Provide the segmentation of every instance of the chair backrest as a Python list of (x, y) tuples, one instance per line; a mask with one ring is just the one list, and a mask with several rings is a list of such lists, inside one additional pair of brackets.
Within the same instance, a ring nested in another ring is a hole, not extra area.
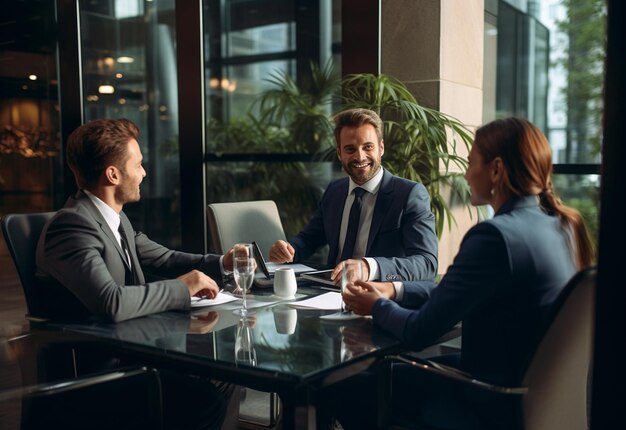
[(37, 244), (42, 230), (47, 221), (52, 218), (55, 212), (47, 212), (45, 213), (19, 214), (9, 214), (4, 216), (1, 221), (2, 231), (9, 251), (13, 259), (23, 290), (25, 297), (29, 315), (40, 315), (40, 309), (36, 295), (33, 291), (35, 283), (36, 260), (35, 262)]
[(588, 378), (591, 363), (594, 327), (596, 280), (596, 268), (588, 268), (576, 274), (563, 290), (555, 303), (551, 321), (533, 356), (522, 383), (529, 389), (523, 400), (524, 428), (533, 430), (554, 429), (558, 428), (587, 430), (588, 426), (587, 408)]
[(266, 260), (270, 246), (278, 239), (285, 240), (285, 235), (276, 204), (270, 200), (262, 200), (260, 201), (253, 201), (222, 203), (208, 204), (207, 214), (210, 231), (212, 250), (216, 253), (224, 253), (237, 243), (249, 243), (256, 241)]

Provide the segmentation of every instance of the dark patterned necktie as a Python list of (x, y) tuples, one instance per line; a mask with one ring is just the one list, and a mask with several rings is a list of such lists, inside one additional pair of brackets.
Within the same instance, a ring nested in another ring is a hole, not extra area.
[(341, 257), (341, 261), (348, 259), (353, 257), (354, 247), (356, 242), (357, 234), (359, 227), (360, 217), (362, 205), (362, 198), (366, 190), (362, 188), (358, 187), (353, 190), (355, 197), (350, 210), (347, 230)]
[(139, 281), (131, 253), (127, 238), (122, 227), (122, 224), (120, 223), (118, 230), (120, 234), (121, 244), (122, 250), (123, 250), (130, 268), (130, 274), (127, 270), (126, 283), (132, 285), (138, 285)]

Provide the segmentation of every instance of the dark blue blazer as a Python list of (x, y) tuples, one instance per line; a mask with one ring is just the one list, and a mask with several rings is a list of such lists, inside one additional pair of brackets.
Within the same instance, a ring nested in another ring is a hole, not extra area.
[[(390, 281), (435, 279), (437, 271), (438, 242), (435, 231), (435, 219), (430, 207), (430, 200), (425, 187), (421, 184), (395, 176), (385, 170), (383, 176), (375, 204), (365, 256), (374, 258), (379, 266), (380, 279)], [(330, 183), (326, 190), (316, 211), (309, 222), (300, 233), (289, 241), (296, 251), (294, 261), (302, 261), (324, 245), (329, 244), (328, 266), (334, 266), (337, 260), (339, 236), (343, 211), (349, 188), (349, 179), (345, 177)]]
[(534, 348), (536, 339), (544, 324), (547, 312), (560, 291), (577, 271), (568, 234), (563, 229), (558, 219), (543, 212), (535, 195), (508, 200), (492, 219), (482, 222), (471, 228), (464, 238), (457, 256), (438, 286), (432, 290), (430, 298), (424, 303), (425, 293), (433, 284), (424, 282), (406, 282), (403, 301), (399, 303), (381, 299), (373, 306), (373, 319), (376, 324), (397, 336), (409, 347), (421, 349), (453, 327), (457, 322), (462, 321), (461, 367), (481, 379), (501, 385), (517, 384), (521, 382), (528, 358)]

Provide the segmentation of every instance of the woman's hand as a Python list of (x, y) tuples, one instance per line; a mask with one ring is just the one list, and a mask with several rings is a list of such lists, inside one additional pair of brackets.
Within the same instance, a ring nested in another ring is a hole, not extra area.
[(379, 299), (386, 298), (381, 292), (384, 287), (385, 283), (376, 283), (360, 281), (357, 281), (353, 284), (348, 284), (347, 289), (343, 294), (343, 299), (346, 304), (348, 309), (360, 315), (371, 315), (374, 303)]

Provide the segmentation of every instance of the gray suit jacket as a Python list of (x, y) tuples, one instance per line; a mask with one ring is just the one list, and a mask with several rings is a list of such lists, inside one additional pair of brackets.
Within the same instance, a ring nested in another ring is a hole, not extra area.
[[(44, 228), (37, 247), (37, 277), (40, 281), (38, 292), (42, 298), (48, 317), (61, 317), (66, 319), (85, 318), (109, 319), (115, 322), (166, 310), (189, 309), (190, 305), (189, 293), (185, 285), (175, 278), (194, 269), (202, 271), (220, 283), (221, 279), (219, 256), (191, 254), (170, 250), (152, 241), (143, 233), (134, 231), (126, 215), (121, 213), (121, 224), (128, 239), (130, 250), (139, 281), (137, 285), (128, 285), (127, 280), (131, 270), (113, 233), (97, 208), (83, 192), (79, 191), (75, 196), (69, 198), (64, 208), (57, 212)], [(144, 272), (164, 279), (146, 283)]]

